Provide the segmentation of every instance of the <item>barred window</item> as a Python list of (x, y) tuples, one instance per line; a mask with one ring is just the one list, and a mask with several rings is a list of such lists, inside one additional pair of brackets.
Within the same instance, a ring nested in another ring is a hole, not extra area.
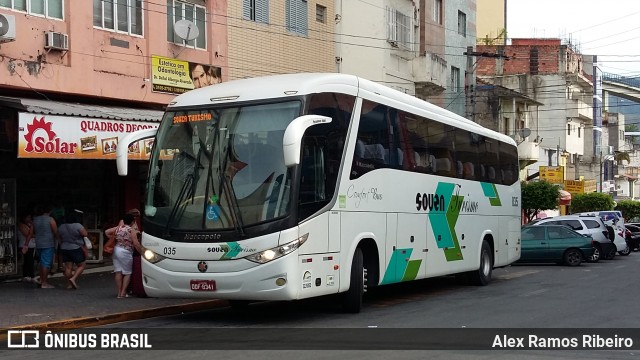
[(387, 23), (388, 25), (387, 40), (394, 46), (409, 50), (413, 50), (413, 18), (404, 14), (397, 10), (387, 6), (386, 13)]

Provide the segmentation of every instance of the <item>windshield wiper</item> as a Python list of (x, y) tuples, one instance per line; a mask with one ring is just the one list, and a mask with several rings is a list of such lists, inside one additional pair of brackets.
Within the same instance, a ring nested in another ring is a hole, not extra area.
[[(243, 236), (245, 235), (244, 230), (244, 226), (240, 210), (233, 187), (225, 173), (226, 173), (227, 163), (230, 156), (229, 154), (230, 142), (228, 140), (226, 150), (224, 153), (224, 160), (222, 164), (218, 169), (220, 172), (219, 182), (220, 186), (218, 193), (221, 195), (218, 201), (221, 201), (223, 189), (227, 192), (229, 206), (233, 220), (235, 229)], [(218, 133), (219, 137), (218, 143), (220, 147), (220, 151), (218, 151), (219, 157), (222, 152), (222, 128), (220, 128)], [(239, 112), (237, 113), (235, 121), (239, 116)], [(228, 130), (226, 127), (224, 130)]]
[(193, 200), (193, 193), (195, 189), (195, 185), (196, 183), (195, 178), (196, 178), (195, 174), (187, 174), (185, 180), (170, 214), (166, 225), (164, 231), (164, 236), (170, 236), (169, 229), (177, 216), (178, 213), (181, 209), (180, 218), (181, 218), (186, 208), (186, 203), (181, 205), (187, 193), (191, 193), (191, 197)]

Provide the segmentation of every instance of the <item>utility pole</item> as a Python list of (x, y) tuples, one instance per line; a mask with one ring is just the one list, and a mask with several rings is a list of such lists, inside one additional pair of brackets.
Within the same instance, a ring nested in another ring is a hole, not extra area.
[(465, 73), (465, 95), (466, 93), (465, 108), (466, 118), (471, 120), (475, 122), (475, 101), (474, 90), (475, 92), (474, 60), (473, 58), (474, 54), (473, 47), (468, 45), (466, 53), (467, 57), (467, 67)]
[(479, 60), (472, 59), (475, 57), (500, 58), (509, 59), (501, 52), (498, 53), (478, 52), (473, 51), (473, 46), (468, 46), (466, 51), (464, 53), (467, 57), (467, 67), (465, 73), (465, 93), (466, 97), (465, 102), (465, 117), (475, 122), (475, 70)]

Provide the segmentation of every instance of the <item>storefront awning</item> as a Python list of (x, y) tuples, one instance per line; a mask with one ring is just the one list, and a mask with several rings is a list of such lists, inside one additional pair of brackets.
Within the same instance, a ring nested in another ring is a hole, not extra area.
[(144, 109), (121, 107), (114, 107), (88, 104), (72, 103), (24, 98), (4, 97), (0, 96), (0, 106), (10, 107), (21, 111), (36, 114), (84, 117), (103, 119), (130, 121), (139, 121), (160, 122), (163, 112), (161, 111)]

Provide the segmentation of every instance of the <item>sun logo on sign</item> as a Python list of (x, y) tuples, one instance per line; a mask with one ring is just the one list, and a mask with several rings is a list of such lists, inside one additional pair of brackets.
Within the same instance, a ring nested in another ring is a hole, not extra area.
[(39, 120), (34, 117), (33, 123), (27, 125), (27, 134), (23, 137), (27, 142), (25, 149), (25, 151), (30, 152), (34, 151), (34, 141), (42, 138), (38, 137), (34, 139), (34, 135), (37, 130), (44, 130), (44, 131), (48, 137), (48, 141), (52, 141), (56, 138), (56, 133), (52, 129), (52, 122), (45, 122), (44, 116)]

